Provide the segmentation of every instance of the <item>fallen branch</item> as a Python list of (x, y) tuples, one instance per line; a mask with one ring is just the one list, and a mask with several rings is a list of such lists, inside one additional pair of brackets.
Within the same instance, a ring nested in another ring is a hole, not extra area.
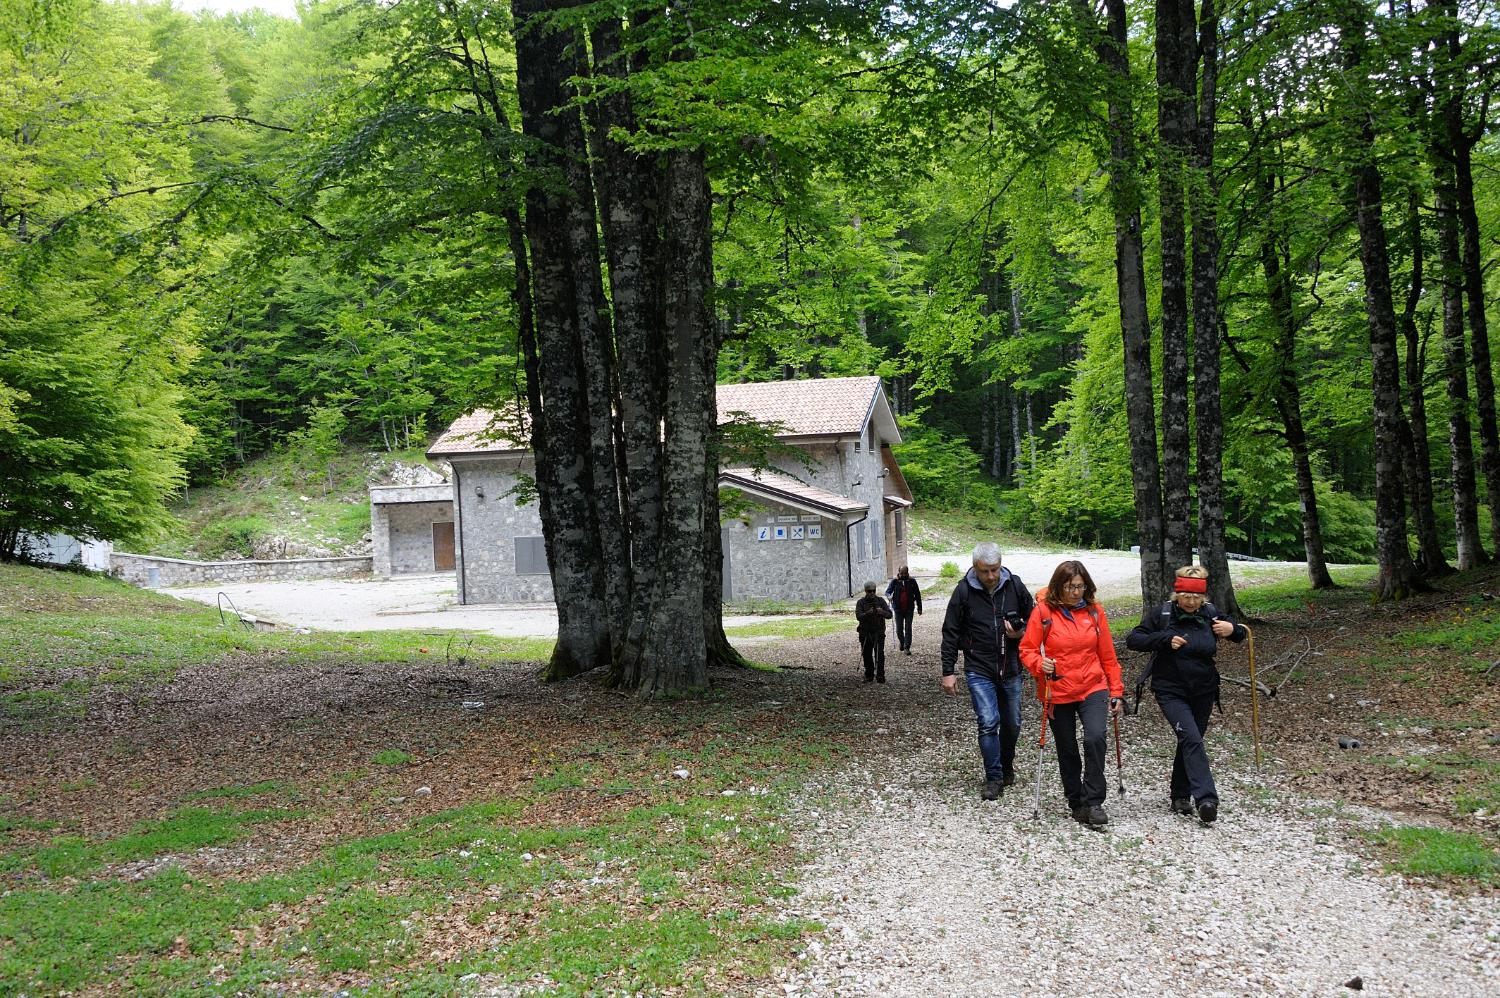
[[(1236, 677), (1225, 676), (1221, 676), (1222, 681), (1232, 683), (1246, 689), (1251, 689), (1251, 684), (1249, 680)], [(1262, 694), (1269, 698), (1273, 698), (1276, 694), (1276, 689), (1268, 686), (1264, 683), (1256, 681), (1255, 686)]]

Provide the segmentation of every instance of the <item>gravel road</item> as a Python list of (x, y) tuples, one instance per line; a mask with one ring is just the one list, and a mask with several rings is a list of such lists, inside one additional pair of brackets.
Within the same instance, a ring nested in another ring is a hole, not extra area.
[(1032, 820), (1037, 725), (1034, 701), (1024, 722), (1017, 783), (998, 803), (979, 800), (980, 771), (968, 697), (945, 698), (935, 689), (935, 626), (919, 622), (917, 656), (891, 659), (891, 682), (851, 705), (851, 726), (872, 732), (876, 748), (803, 801), (794, 820), (796, 842), (811, 858), (787, 915), (818, 920), (828, 929), (766, 993), (817, 996), (1122, 995), (1338, 995), (1357, 976), (1371, 995), (1480, 996), (1500, 994), (1500, 898), (1456, 898), (1385, 873), (1354, 850), (1348, 836), (1358, 827), (1376, 827), (1392, 818), (1370, 811), (1293, 798), (1277, 791), (1273, 765), (1259, 778), (1246, 760), (1228, 758), (1245, 749), (1209, 735), (1225, 811), (1214, 828), (1166, 812), (1166, 782), (1172, 748), (1164, 722), (1149, 706), (1125, 723), (1127, 796), (1119, 798), (1111, 749), (1108, 832), (1087, 831), (1068, 817), (1050, 745), (1043, 770), (1042, 819)]

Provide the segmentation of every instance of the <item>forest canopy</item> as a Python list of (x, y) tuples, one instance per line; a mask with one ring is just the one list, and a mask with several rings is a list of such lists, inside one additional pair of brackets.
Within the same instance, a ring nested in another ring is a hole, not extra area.
[[(898, 454), (920, 502), (968, 508), (1006, 525), (1070, 543), (1126, 547), (1140, 540), (1142, 427), (1131, 424), (1132, 370), (1148, 377), (1166, 520), (1188, 531), (1213, 487), (1225, 548), (1258, 557), (1308, 558), (1308, 505), (1316, 507), (1319, 556), (1338, 563), (1377, 557), (1378, 465), (1397, 454), (1402, 545), (1423, 571), (1500, 548), (1493, 512), (1500, 483), (1487, 317), (1495, 293), (1500, 157), (1493, 134), (1497, 23), (1494, 4), (1313, 2), (1039, 4), (1019, 3), (563, 3), (522, 5), (577, 28), (583, 69), (569, 84), (591, 157), (700, 151), (709, 186), (718, 381), (873, 374), (884, 377), (907, 439)], [(464, 0), (326, 0), (302, 4), (299, 15), (183, 13), (167, 4), (14, 0), (0, 14), (0, 554), (13, 552), (20, 529), (128, 539), (148, 536), (172, 496), (321, 427), (349, 444), (404, 450), (474, 406), (521, 411), (529, 389), (512, 222), (554, 177), (538, 167), (518, 88), (515, 19), (510, 6)], [(1137, 238), (1144, 373), (1122, 320), (1121, 239)], [(599, 25), (625, 24), (622, 74), (598, 59)], [(1382, 319), (1388, 323), (1392, 385), (1380, 384)], [(628, 96), (631, 127), (610, 123), (607, 108)], [(1389, 316), (1369, 305), (1384, 279)]]

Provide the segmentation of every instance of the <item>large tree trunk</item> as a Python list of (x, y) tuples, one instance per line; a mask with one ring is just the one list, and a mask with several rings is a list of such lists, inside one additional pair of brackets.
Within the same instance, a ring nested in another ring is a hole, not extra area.
[[(619, 372), (620, 467), (624, 469), (626, 522), (630, 541), (627, 564), (632, 595), (624, 638), (617, 648), (611, 679), (621, 683), (627, 670), (623, 663), (639, 655), (647, 639), (649, 601), (639, 595), (652, 592), (662, 510), (662, 444), (659, 425), (667, 388), (660, 276), (660, 179), (657, 158), (635, 154), (612, 136), (613, 128), (632, 132), (636, 125), (628, 91), (622, 89), (595, 99), (593, 132), (605, 245), (608, 259)], [(591, 44), (595, 75), (619, 81), (627, 75), (619, 20), (607, 17), (591, 29)]]
[(1220, 385), (1220, 319), (1217, 264), (1220, 247), (1217, 223), (1218, 186), (1213, 166), (1217, 114), (1218, 14), (1212, 0), (1204, 0), (1199, 27), (1202, 74), (1189, 201), (1192, 227), (1194, 323), (1194, 392), (1197, 433), (1198, 542), (1200, 563), (1209, 571), (1209, 595), (1220, 610), (1236, 617), (1240, 614), (1227, 558), (1223, 493), (1223, 432)]
[(704, 479), (710, 466), (715, 430), (713, 399), (716, 352), (715, 321), (712, 305), (712, 268), (709, 189), (703, 153), (699, 150), (676, 150), (668, 154), (665, 242), (667, 267), (667, 347), (670, 373), (665, 412), (664, 503), (656, 582), (651, 603), (650, 640), (641, 652), (638, 686), (644, 695), (659, 696), (707, 688), (710, 618), (719, 608), (707, 608), (705, 573), (719, 571), (719, 563), (705, 564), (705, 529), (719, 530), (716, 505), (708, 502)]
[(1366, 26), (1369, 13), (1362, 3), (1352, 2), (1337, 7), (1341, 65), (1352, 92), (1344, 96), (1342, 114), (1348, 138), (1345, 148), (1352, 180), (1351, 199), (1359, 235), (1359, 255), (1365, 282), (1365, 296), (1371, 352), (1376, 478), (1377, 559), (1379, 564), (1377, 599), (1402, 599), (1411, 594), (1415, 574), (1406, 539), (1406, 520), (1401, 469), (1401, 426), (1403, 419), (1386, 235), (1382, 215), (1383, 201), (1382, 178), (1375, 160), (1375, 135), (1369, 112), (1361, 97), (1368, 89)]
[(587, 281), (588, 264), (576, 260), (576, 218), (581, 210), (573, 202), (590, 194), (573, 187), (569, 161), (583, 158), (583, 137), (576, 115), (553, 113), (571, 102), (569, 47), (573, 32), (554, 30), (537, 19), (550, 6), (538, 0), (514, 0), (512, 8), (516, 24), (517, 84), (523, 131), (535, 142), (527, 165), (550, 182), (535, 184), (527, 195), (526, 226), (532, 261), (542, 405), (539, 424), (546, 444), (545, 455), (539, 455), (537, 476), (560, 632), (545, 675), (556, 680), (610, 663), (611, 631), (598, 555), (601, 547), (594, 500), (595, 488), (591, 457), (593, 446), (579, 302), (591, 292), (575, 280), (581, 273)]
[(1161, 473), (1164, 525), (1164, 559), (1169, 572), (1192, 562), (1188, 368), (1187, 248), (1184, 181), (1193, 131), (1193, 97), (1195, 93), (1196, 35), (1191, 0), (1157, 0), (1156, 65), (1158, 92), (1157, 109), (1159, 141), (1158, 170), (1161, 252), (1161, 300), (1160, 304), (1162, 383), (1161, 422), (1162, 444)]
[(1105, 0), (1106, 25), (1101, 33), (1090, 6), (1083, 0), (1074, 0), (1074, 10), (1087, 31), (1095, 36), (1095, 51), (1104, 70), (1110, 139), (1109, 162), (1109, 195), (1114, 219), (1116, 278), (1123, 345), (1127, 419), (1130, 443), (1143, 605), (1150, 605), (1163, 597), (1171, 577), (1164, 556), (1160, 465), (1158, 459), (1140, 203), (1128, 45), (1128, 14), (1125, 0)]

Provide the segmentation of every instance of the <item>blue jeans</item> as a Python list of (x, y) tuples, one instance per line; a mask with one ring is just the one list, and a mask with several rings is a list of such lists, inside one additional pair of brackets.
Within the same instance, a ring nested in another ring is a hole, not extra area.
[(1008, 775), (1013, 775), (1015, 751), (1021, 723), (1022, 678), (1019, 674), (999, 682), (975, 672), (967, 672), (966, 679), (977, 721), (979, 747), (983, 759), (986, 780), (1002, 781)]

